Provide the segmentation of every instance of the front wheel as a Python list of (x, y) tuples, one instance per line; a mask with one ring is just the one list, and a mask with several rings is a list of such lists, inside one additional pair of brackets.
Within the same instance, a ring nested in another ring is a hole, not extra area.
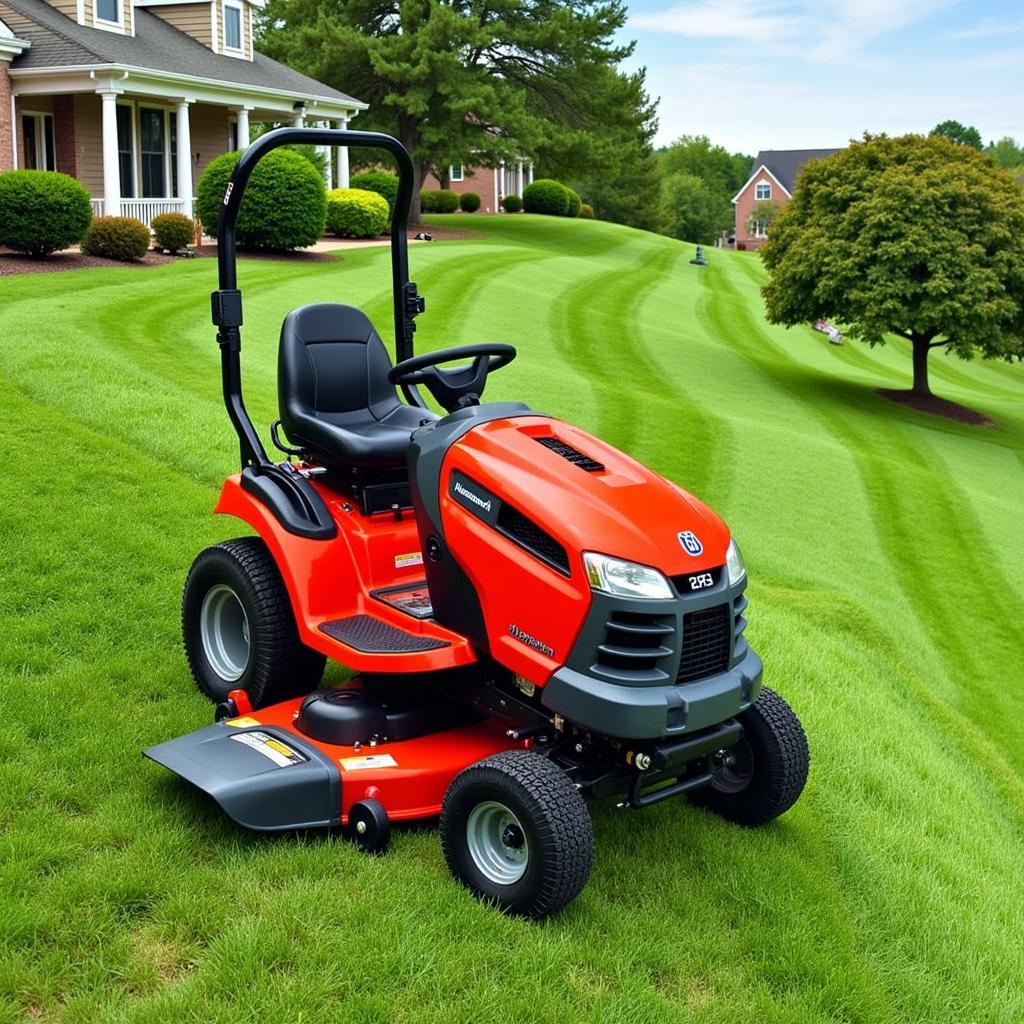
[(202, 551), (192, 565), (185, 584), (182, 605), (183, 646), (198, 689), (217, 704), (224, 702), (233, 689), (244, 689), (254, 707), (259, 707), (316, 689), (324, 671), (325, 657), (301, 644), (288, 595), (274, 560), (261, 538), (247, 537), (223, 543)]
[(748, 827), (761, 826), (785, 813), (801, 795), (807, 779), (810, 758), (806, 737), (798, 718), (783, 698), (770, 689), (764, 688), (755, 704), (738, 716), (743, 732), (736, 744), (712, 756), (712, 780), (707, 786), (686, 794), (693, 804), (704, 807), (737, 824)]
[(580, 892), (591, 871), (594, 843), (591, 820), (583, 799), (564, 771), (539, 754), (523, 750), (508, 750), (470, 766), (456, 777), (444, 798), (439, 831), (445, 859), (453, 875), (479, 898), (489, 901), (508, 913), (533, 918), (542, 918), (564, 907)]

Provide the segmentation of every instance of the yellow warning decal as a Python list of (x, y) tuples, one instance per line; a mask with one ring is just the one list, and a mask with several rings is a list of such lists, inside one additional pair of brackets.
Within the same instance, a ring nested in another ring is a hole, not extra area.
[(390, 754), (377, 754), (343, 758), (338, 761), (344, 771), (351, 771), (379, 768), (398, 767), (397, 762)]
[(265, 742), (267, 747), (280, 753), (286, 756), (291, 756), (294, 752), (284, 744), (272, 738), (268, 738)]
[(259, 721), (251, 717), (245, 716), (226, 720), (225, 724), (237, 727), (244, 727), (262, 724)]
[(401, 568), (423, 564), (423, 556), (421, 552), (413, 552), (411, 553), (401, 554), (394, 556), (394, 562), (395, 568)]

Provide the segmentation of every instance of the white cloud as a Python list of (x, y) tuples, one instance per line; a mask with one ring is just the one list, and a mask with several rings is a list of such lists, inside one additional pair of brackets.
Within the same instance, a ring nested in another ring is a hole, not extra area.
[(951, 34), (952, 38), (964, 40), (990, 38), (1024, 31), (1024, 18), (1011, 21), (993, 17), (986, 17), (975, 25), (955, 32)]

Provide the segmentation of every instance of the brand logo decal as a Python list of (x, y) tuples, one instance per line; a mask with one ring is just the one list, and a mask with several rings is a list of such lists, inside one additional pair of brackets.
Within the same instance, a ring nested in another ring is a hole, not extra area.
[(485, 511), (490, 512), (492, 508), (492, 503), (490, 499), (485, 500), (465, 487), (458, 481), (456, 481), (453, 488), (454, 492)]
[(228, 203), (232, 194), (234, 182), (229, 180), (222, 203), (225, 207)]
[(515, 639), (549, 657), (553, 657), (555, 652), (553, 648), (527, 633), (514, 624), (510, 624), (508, 628), (509, 634)]
[(703, 551), (702, 543), (692, 531), (683, 531), (678, 533), (678, 540), (685, 551), (690, 555), (695, 557), (700, 555)]

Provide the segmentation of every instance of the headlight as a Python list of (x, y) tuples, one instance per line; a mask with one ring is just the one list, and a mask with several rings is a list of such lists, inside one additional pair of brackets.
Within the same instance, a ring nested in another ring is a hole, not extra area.
[(745, 567), (739, 550), (734, 540), (731, 540), (727, 551), (727, 569), (729, 582), (730, 586), (734, 586), (739, 583), (746, 573)]
[(583, 558), (586, 575), (591, 586), (606, 593), (619, 596), (649, 599), (672, 599), (675, 595), (665, 576), (655, 569), (645, 566), (594, 553), (584, 553)]

